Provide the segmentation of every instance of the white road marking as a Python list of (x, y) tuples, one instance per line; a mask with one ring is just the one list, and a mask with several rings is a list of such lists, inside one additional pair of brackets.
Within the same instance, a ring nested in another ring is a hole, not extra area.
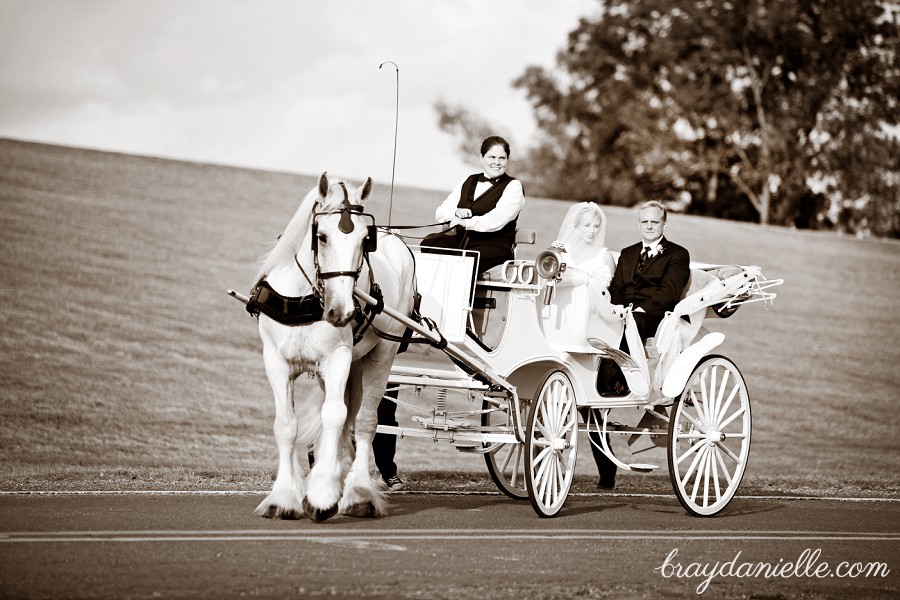
[(331, 543), (348, 547), (399, 550), (406, 548), (384, 542), (496, 540), (518, 541), (577, 540), (612, 541), (662, 540), (751, 541), (767, 540), (798, 541), (900, 541), (900, 533), (839, 531), (830, 532), (765, 530), (736, 532), (725, 530), (687, 530), (665, 531), (530, 529), (509, 530), (457, 529), (364, 529), (350, 528), (336, 529), (330, 527), (326, 530), (279, 531), (237, 530), (84, 531), (22, 532), (0, 532), (0, 544), (6, 543), (143, 542), (300, 541)]
[[(219, 491), (207, 490), (53, 490), (49, 491), (39, 490), (19, 490), (17, 491), (0, 491), (0, 496), (64, 496), (68, 495), (83, 496), (126, 496), (131, 495), (162, 496), (266, 496), (271, 490), (223, 490)], [(778, 500), (783, 501), (796, 500), (859, 502), (884, 502), (889, 503), (900, 502), (900, 498), (886, 497), (785, 496), (781, 495), (737, 495), (733, 500)], [(568, 497), (656, 498), (661, 499), (673, 499), (675, 494), (624, 493), (623, 492), (569, 492)], [(437, 491), (417, 490), (412, 491), (387, 492), (387, 496), (400, 495), (473, 496), (505, 496), (501, 492), (485, 491)]]

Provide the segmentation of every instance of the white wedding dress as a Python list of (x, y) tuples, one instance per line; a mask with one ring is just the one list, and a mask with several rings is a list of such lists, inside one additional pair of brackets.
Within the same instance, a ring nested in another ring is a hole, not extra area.
[(572, 207), (563, 224), (558, 239), (552, 246), (561, 252), (561, 258), (566, 267), (555, 287), (553, 302), (542, 309), (542, 317), (547, 337), (556, 348), (569, 352), (596, 353), (597, 349), (587, 342), (588, 338), (598, 338), (617, 348), (623, 327), (621, 319), (611, 317), (608, 289), (616, 262), (603, 244), (605, 239), (605, 217), (597, 207), (589, 207), (601, 222), (600, 232), (587, 242), (577, 231), (579, 224), (584, 222), (583, 212), (586, 205), (582, 204)]

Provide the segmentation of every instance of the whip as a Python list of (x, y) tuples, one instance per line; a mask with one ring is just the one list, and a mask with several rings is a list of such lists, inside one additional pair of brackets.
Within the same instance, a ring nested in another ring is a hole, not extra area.
[(399, 68), (395, 62), (391, 61), (385, 61), (379, 65), (379, 70), (386, 64), (391, 64), (395, 67), (396, 81), (395, 123), (392, 171), (388, 217), (388, 226), (391, 226), (391, 220), (394, 185), (394, 181), (396, 165), (397, 141), (399, 110)]

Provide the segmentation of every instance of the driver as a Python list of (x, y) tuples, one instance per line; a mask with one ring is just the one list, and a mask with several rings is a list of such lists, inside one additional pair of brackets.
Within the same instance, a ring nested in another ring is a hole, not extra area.
[(450, 228), (441, 232), (430, 234), (423, 239), (422, 246), (471, 250), (480, 252), (479, 274), (513, 259), (517, 218), (524, 204), (524, 192), (521, 182), (506, 173), (510, 152), (509, 144), (503, 137), (489, 136), (481, 143), (480, 154), (482, 173), (470, 175), (455, 186), (446, 199), (435, 211), (436, 221), (450, 221)]

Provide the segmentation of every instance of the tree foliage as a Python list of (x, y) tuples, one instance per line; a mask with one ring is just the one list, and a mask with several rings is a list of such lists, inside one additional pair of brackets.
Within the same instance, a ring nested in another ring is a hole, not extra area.
[(897, 125), (897, 6), (878, 1), (826, 0), (606, 0), (595, 15), (581, 19), (557, 57), (555, 69), (529, 67), (514, 82), (531, 102), (540, 134), (529, 155), (529, 186), (545, 195), (629, 206), (652, 196), (688, 206), (690, 212), (801, 226), (821, 226), (828, 215), (839, 220), (833, 202), (856, 213), (854, 219), (880, 234), (897, 235)]

